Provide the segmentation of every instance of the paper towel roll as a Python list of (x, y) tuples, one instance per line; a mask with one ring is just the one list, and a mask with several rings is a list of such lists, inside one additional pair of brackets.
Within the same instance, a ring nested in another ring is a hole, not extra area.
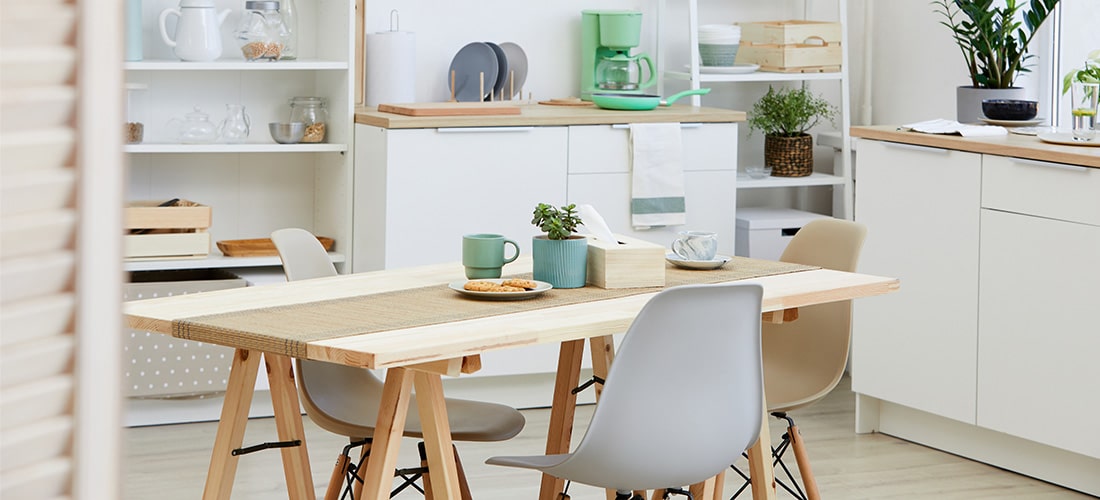
[(387, 31), (368, 34), (366, 40), (366, 81), (365, 104), (371, 106), (385, 103), (390, 104), (415, 102), (416, 81), (415, 36), (413, 32), (393, 31)]

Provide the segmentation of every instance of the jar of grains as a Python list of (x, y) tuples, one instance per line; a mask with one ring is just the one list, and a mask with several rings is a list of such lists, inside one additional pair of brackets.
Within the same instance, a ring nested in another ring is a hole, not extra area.
[(126, 106), (127, 120), (124, 132), (125, 138), (127, 144), (137, 144), (143, 142), (144, 132), (144, 121), (141, 116), (144, 114), (144, 104), (145, 92), (148, 88), (147, 84), (137, 83), (127, 83), (125, 87), (126, 89)]
[(280, 3), (276, 1), (266, 0), (248, 0), (234, 35), (245, 59), (249, 61), (264, 60), (273, 61), (281, 59), (283, 51), (290, 36), (290, 32), (287, 28), (279, 11)]
[(324, 142), (326, 134), (326, 125), (328, 116), (326, 99), (319, 97), (293, 97), (290, 102), (291, 111), (290, 122), (301, 122), (305, 124), (305, 131), (301, 143), (317, 143)]

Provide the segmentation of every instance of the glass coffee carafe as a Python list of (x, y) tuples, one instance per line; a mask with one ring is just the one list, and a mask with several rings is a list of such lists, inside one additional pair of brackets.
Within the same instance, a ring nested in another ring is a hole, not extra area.
[[(598, 89), (621, 91), (633, 91), (654, 85), (656, 78), (655, 66), (651, 58), (645, 54), (633, 56), (628, 55), (625, 51), (618, 51), (612, 56), (606, 57), (599, 62), (596, 68), (596, 81)], [(642, 60), (647, 64), (649, 75), (649, 79), (642, 83)]]

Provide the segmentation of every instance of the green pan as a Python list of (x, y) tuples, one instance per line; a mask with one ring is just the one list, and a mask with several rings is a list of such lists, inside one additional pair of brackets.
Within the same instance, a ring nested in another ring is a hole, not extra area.
[(659, 105), (668, 106), (680, 98), (691, 95), (703, 95), (709, 93), (711, 89), (707, 88), (688, 90), (673, 95), (663, 102), (658, 95), (636, 94), (592, 93), (592, 100), (598, 107), (606, 109), (636, 111), (655, 109)]

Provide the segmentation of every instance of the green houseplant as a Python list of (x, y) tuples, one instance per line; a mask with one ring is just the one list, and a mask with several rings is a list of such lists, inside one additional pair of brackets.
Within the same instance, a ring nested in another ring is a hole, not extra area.
[(935, 6), (934, 12), (944, 17), (940, 23), (949, 29), (963, 56), (970, 80), (970, 86), (959, 86), (957, 96), (958, 121), (965, 123), (975, 122), (982, 118), (981, 103), (982, 99), (1024, 99), (1024, 89), (1014, 87), (1015, 80), (1021, 74), (1030, 71), (1025, 63), (1035, 55), (1026, 52), (1036, 32), (1060, 1), (1058, 0), (936, 0), (930, 3)]
[(1085, 83), (1100, 83), (1100, 48), (1089, 53), (1084, 64), (1081, 68), (1069, 71), (1063, 78), (1062, 94), (1069, 92), (1071, 86), (1074, 81)]
[(582, 224), (582, 220), (576, 213), (576, 206), (572, 204), (556, 207), (543, 203), (538, 203), (533, 212), (532, 224), (545, 233), (532, 238), (533, 279), (547, 282), (556, 288), (578, 288), (585, 286), (587, 275), (587, 238), (574, 234), (578, 225)]
[(813, 169), (813, 139), (807, 132), (824, 118), (835, 124), (834, 118), (838, 111), (836, 107), (823, 98), (813, 95), (807, 88), (781, 89), (777, 90), (769, 86), (768, 92), (754, 105), (748, 119), (750, 134), (755, 130), (760, 130), (765, 136), (765, 165), (772, 168), (771, 176), (796, 177), (811, 175)]

